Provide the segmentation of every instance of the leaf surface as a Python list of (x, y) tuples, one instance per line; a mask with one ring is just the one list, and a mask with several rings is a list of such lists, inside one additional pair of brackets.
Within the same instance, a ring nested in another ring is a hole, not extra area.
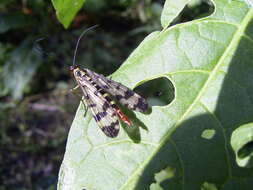
[(192, 0), (180, 0), (176, 1), (170, 0), (166, 0), (164, 6), (161, 17), (161, 23), (164, 28), (168, 27), (170, 23), (174, 20), (183, 9), (187, 3), (191, 1)]
[(171, 80), (175, 88), (175, 98), (172, 103), (164, 107), (154, 106), (150, 114), (135, 113), (136, 118), (132, 117), (131, 120), (138, 120), (132, 130), (135, 136), (131, 135), (131, 130), (122, 128), (118, 137), (114, 139), (108, 138), (101, 132), (89, 113), (84, 119), (83, 105), (79, 107), (69, 133), (65, 155), (59, 175), (58, 190), (68, 189), (107, 190), (138, 190), (185, 189), (189, 190), (204, 189), (253, 189), (253, 170), (245, 167), (239, 167), (236, 162), (236, 158), (230, 143), (232, 132), (239, 126), (251, 122), (253, 118), (253, 19), (253, 10), (243, 1), (214, 0), (215, 11), (211, 16), (166, 28), (162, 31), (157, 31), (149, 34), (117, 71), (113, 75), (113, 79), (133, 88), (140, 84), (152, 79), (164, 76)]
[(51, 0), (53, 5), (56, 10), (56, 14), (59, 21), (63, 24), (65, 28), (69, 28), (68, 27), (73, 19), (77, 13), (81, 8), (83, 5), (85, 1), (86, 0)]

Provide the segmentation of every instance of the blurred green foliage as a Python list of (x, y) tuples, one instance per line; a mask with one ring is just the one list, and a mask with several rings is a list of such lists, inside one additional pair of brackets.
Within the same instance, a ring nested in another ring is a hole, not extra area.
[[(69, 89), (75, 85), (69, 75), (68, 66), (72, 63), (73, 53), (77, 38), (84, 29), (96, 24), (101, 25), (97, 29), (87, 34), (82, 41), (78, 50), (77, 63), (84, 67), (87, 67), (97, 72), (108, 75), (114, 72), (144, 37), (152, 31), (161, 29), (160, 22), (160, 16), (164, 0), (120, 0), (116, 1), (106, 0), (86, 0), (84, 5), (74, 18), (68, 30), (64, 29), (57, 19), (55, 11), (50, 1), (38, 0), (0, 0), (0, 153), (0, 190), (11, 189), (15, 190), (32, 189), (38, 189), (48, 190), (55, 189), (59, 167), (63, 156), (68, 129), (74, 116), (79, 100), (70, 94)], [(211, 9), (206, 1), (200, 2), (185, 9), (185, 12), (174, 22), (180, 22), (192, 19)]]

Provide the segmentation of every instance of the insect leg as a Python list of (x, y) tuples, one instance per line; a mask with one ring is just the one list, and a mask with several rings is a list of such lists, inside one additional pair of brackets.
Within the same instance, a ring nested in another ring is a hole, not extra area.
[(87, 102), (83, 101), (85, 100), (88, 100), (89, 98), (89, 97), (86, 91), (84, 89), (83, 92), (83, 97), (81, 99), (82, 103), (84, 107), (84, 111), (85, 109), (84, 114), (84, 118), (86, 116), (88, 108)]
[(76, 87), (69, 89), (71, 90), (69, 91), (74, 93), (79, 87), (79, 85), (78, 85)]
[(84, 100), (85, 98), (84, 96), (81, 100), (82, 103), (84, 107), (84, 116), (85, 118), (88, 110), (88, 107), (85, 102)]
[(84, 97), (80, 96), (81, 95), (76, 92), (76, 90), (81, 86), (77, 85), (76, 87), (70, 89), (70, 93), (71, 91), (76, 97), (77, 95), (78, 99), (79, 97), (84, 107), (85, 112), (84, 110), (84, 116), (86, 116), (88, 108), (86, 104), (85, 103), (84, 99), (87, 99), (88, 97), (88, 95), (86, 94), (84, 94)]

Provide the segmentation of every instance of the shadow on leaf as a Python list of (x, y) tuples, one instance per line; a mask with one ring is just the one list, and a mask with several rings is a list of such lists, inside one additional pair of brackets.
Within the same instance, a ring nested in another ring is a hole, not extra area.
[[(248, 25), (245, 33), (247, 37), (242, 37), (231, 60), (218, 58), (223, 61), (219, 66), (230, 60), (228, 71), (223, 71), (220, 66), (218, 72), (210, 74), (215, 76), (210, 83), (214, 86), (222, 82), (222, 87), (218, 96), (218, 100), (215, 109), (212, 111), (210, 106), (207, 101), (200, 99), (193, 108), (195, 112), (204, 113), (187, 120), (174, 127), (174, 132), (170, 135), (166, 136), (156, 150), (152, 159), (145, 167), (134, 189), (139, 190), (147, 190), (155, 184), (161, 187), (159, 189), (185, 189), (189, 190), (200, 189), (203, 184), (209, 183), (213, 184), (220, 189), (241, 189), (248, 190), (252, 189), (252, 185), (253, 169), (239, 167), (236, 162), (235, 155), (231, 147), (230, 140), (232, 132), (239, 126), (253, 121), (253, 82), (252, 78), (253, 74), (253, 51), (252, 42), (249, 38), (253, 39), (253, 20)], [(154, 175), (168, 167), (174, 168), (174, 177), (157, 182)], [(209, 139), (203, 137), (203, 132), (207, 130), (211, 130), (215, 132)]]

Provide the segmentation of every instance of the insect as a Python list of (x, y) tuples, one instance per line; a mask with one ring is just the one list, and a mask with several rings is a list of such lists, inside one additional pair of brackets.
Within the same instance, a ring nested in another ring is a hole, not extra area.
[(91, 29), (91, 27), (82, 33), (79, 38), (77, 43), (72, 66), (70, 66), (70, 70), (74, 77), (77, 83), (77, 88), (81, 88), (83, 95), (84, 102), (91, 111), (93, 117), (103, 132), (109, 137), (117, 137), (119, 130), (119, 119), (129, 126), (131, 126), (131, 122), (125, 114), (121, 110), (117, 105), (114, 100), (125, 106), (129, 109), (136, 111), (142, 112), (146, 112), (148, 108), (148, 105), (145, 99), (127, 87), (119, 83), (109, 79), (88, 69), (83, 69), (76, 65), (75, 64), (75, 57), (78, 45), (80, 40), (84, 33)]

